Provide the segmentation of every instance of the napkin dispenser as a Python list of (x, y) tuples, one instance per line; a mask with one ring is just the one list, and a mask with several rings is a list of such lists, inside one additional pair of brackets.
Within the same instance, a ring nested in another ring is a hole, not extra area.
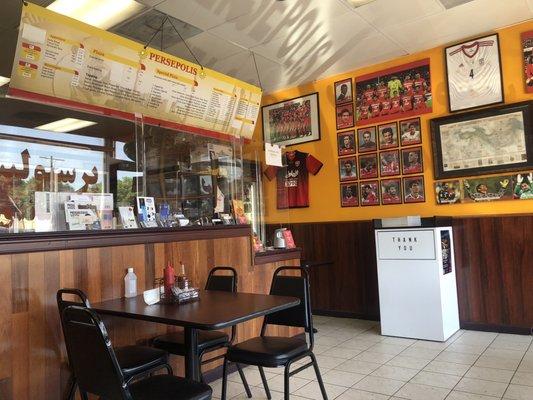
[(285, 249), (286, 247), (286, 242), (283, 233), (286, 229), (287, 228), (279, 228), (281, 229), (276, 229), (274, 235), (273, 244), (274, 248), (279, 249)]

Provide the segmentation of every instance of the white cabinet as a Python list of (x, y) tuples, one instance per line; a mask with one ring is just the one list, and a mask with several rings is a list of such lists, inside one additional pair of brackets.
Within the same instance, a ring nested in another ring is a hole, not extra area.
[(381, 324), (382, 335), (439, 341), (445, 341), (459, 329), (459, 322), (455, 267), (453, 254), (453, 235), (451, 226), (439, 228), (379, 229), (375, 231)]

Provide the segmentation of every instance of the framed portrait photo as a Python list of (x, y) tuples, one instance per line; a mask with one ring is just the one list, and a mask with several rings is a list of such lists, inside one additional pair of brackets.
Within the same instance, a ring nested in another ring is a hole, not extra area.
[(336, 106), (336, 124), (337, 130), (343, 129), (350, 128), (354, 126), (354, 107), (352, 103), (347, 103), (345, 104)]
[(397, 147), (399, 142), (398, 137), (398, 133), (397, 124), (395, 121), (394, 123), (390, 123), (378, 126), (379, 144), (379, 149), (382, 150)]
[(524, 67), (525, 89), (527, 93), (533, 93), (533, 29), (532, 31), (524, 32), (521, 35), (522, 49), (523, 53)]
[(380, 169), (380, 176), (382, 177), (398, 175), (400, 174), (400, 159), (398, 150), (393, 150), (389, 151), (384, 151), (379, 153)]
[(533, 134), (532, 129), (533, 107), (533, 101), (527, 101), (453, 115), (431, 120), (431, 128), (433, 151), (435, 179), (439, 180), (443, 179), (476, 175), (524, 170), (533, 168)]
[(504, 102), (504, 98), (501, 65), (500, 56), (498, 34), (493, 34), (450, 46), (445, 48), (446, 70), (450, 113), (477, 107), (496, 104)]
[(414, 174), (418, 174), (423, 172), (423, 158), (422, 147), (419, 146), (415, 147), (407, 148), (401, 150), (402, 170), (402, 175)]
[(353, 101), (353, 93), (352, 80), (353, 79), (350, 78), (340, 81), (334, 83), (335, 103), (340, 104), (348, 103)]
[(377, 153), (367, 154), (359, 155), (359, 179), (370, 179), (378, 177), (378, 172)]
[(280, 146), (289, 146), (313, 141), (320, 140), (319, 102), (318, 93), (313, 93), (308, 95), (283, 101), (262, 107), (263, 136), (266, 143), (276, 144)]
[(450, 180), (448, 181), (438, 181), (434, 183), (436, 199), (437, 204), (441, 205), (444, 204), (452, 204), (461, 203), (462, 196), (461, 195), (461, 182), (458, 180)]
[(403, 187), (404, 203), (412, 203), (425, 202), (424, 176), (414, 176), (410, 177), (403, 178)]
[(339, 177), (340, 181), (349, 181), (357, 179), (357, 165), (356, 156), (350, 157), (344, 157), (338, 159), (339, 165)]
[(388, 179), (380, 181), (381, 187), (381, 205), (396, 204), (402, 204), (401, 180), (399, 177), (395, 179)]
[(341, 184), (340, 187), (341, 207), (355, 207), (359, 205), (358, 188), (358, 184), (355, 182), (351, 183)]
[(337, 136), (337, 140), (338, 154), (340, 156), (351, 155), (356, 153), (355, 135), (354, 131), (347, 131), (343, 132), (338, 132)]
[(401, 146), (408, 146), (412, 145), (421, 144), (422, 140), (421, 122), (419, 117), (410, 119), (399, 121), (400, 133), (400, 140)]
[(375, 126), (368, 127), (357, 129), (357, 135), (358, 149), (359, 153), (370, 152), (377, 150), (377, 137), (376, 133), (377, 129)]
[(379, 185), (378, 181), (368, 181), (360, 183), (360, 202), (361, 206), (375, 206), (380, 204), (380, 200)]

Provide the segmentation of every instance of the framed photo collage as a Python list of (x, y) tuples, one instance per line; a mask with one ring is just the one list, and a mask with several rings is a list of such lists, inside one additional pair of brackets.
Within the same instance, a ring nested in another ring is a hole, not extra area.
[(355, 122), (353, 115), (353, 90), (351, 78), (334, 83), (336, 110), (338, 165), (341, 207), (373, 206), (425, 202), (425, 193), (423, 171), (422, 131), (420, 117), (415, 117), (369, 126), (354, 128)]

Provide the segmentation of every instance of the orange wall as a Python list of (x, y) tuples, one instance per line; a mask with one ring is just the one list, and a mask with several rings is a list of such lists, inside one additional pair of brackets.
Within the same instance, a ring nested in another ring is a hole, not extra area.
[[(275, 179), (270, 181), (263, 179), (266, 221), (270, 223), (307, 222), (358, 220), (409, 215), (431, 216), (436, 215), (475, 215), (529, 213), (533, 212), (533, 200), (515, 201), (499, 201), (482, 204), (473, 203), (448, 205), (437, 205), (433, 185), (433, 164), (429, 126), (430, 119), (447, 115), (447, 94), (444, 64), (444, 46), (432, 49), (328, 78), (298, 87), (287, 89), (267, 95), (263, 98), (263, 106), (314, 92), (319, 92), (321, 140), (289, 147), (312, 154), (325, 164), (317, 176), (310, 175), (310, 207), (300, 209), (276, 210)], [(334, 82), (343, 79), (358, 76), (429, 57), (430, 61), (433, 99), (433, 113), (421, 115), (426, 203), (344, 208), (340, 206), (340, 190), (338, 172), (338, 163), (333, 86)], [(533, 99), (533, 95), (525, 92), (523, 80), (522, 52), (520, 38), (521, 32), (533, 30), (533, 21), (498, 30), (502, 62), (505, 102), (510, 103)], [(259, 120), (254, 136), (253, 148), (259, 149), (262, 145), (262, 121)]]

